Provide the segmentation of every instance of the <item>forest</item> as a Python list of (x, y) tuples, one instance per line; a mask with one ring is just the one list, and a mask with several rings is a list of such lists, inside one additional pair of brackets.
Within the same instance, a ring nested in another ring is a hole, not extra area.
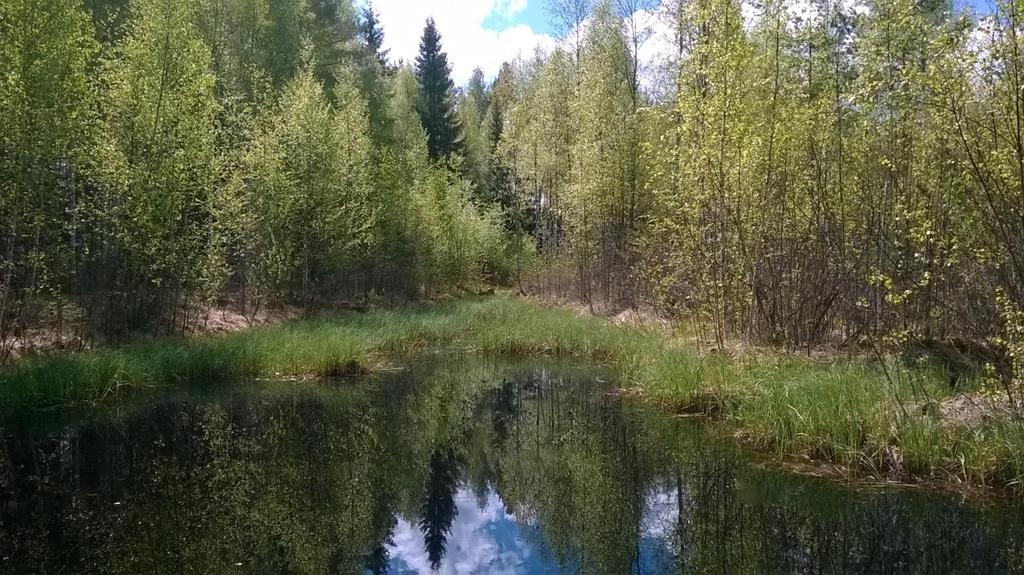
[[(487, 284), (607, 308), (647, 307), (720, 344), (731, 339), (791, 347), (960, 338), (998, 343), (1012, 356), (1024, 356), (1024, 62), (1020, 5), (1007, 1), (979, 14), (936, 0), (831, 1), (746, 3), (735, 0), (551, 0), (548, 13), (564, 37), (558, 47), (508, 61), (492, 81), (478, 70), (466, 86), (455, 86), (441, 35), (432, 21), (426, 22), (415, 62), (395, 62), (382, 47), (385, 34), (371, 6), (340, 0), (0, 0), (0, 360), (13, 356), (17, 341), (41, 326), (116, 339), (129, 333), (188, 333), (211, 305), (232, 305), (248, 313), (282, 304), (309, 310), (361, 302), (397, 302), (473, 292)], [(643, 58), (650, 36), (650, 13), (672, 29), (672, 51)]]
[(502, 572), (1024, 572), (1024, 188), (1024, 1), (961, 5), (948, 0), (543, 0), (552, 43), (469, 74), (443, 18), (416, 19), (405, 59), (393, 55), (385, 1), (299, 0), (0, 0), (0, 572), (381, 573)]

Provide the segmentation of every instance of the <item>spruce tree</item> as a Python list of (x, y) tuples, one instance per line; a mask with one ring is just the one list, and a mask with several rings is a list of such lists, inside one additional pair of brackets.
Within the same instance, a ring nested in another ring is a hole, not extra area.
[(452, 92), (454, 87), (446, 54), (441, 48), (441, 37), (432, 18), (427, 21), (420, 44), (420, 53), (416, 60), (416, 69), (420, 92), (419, 111), (422, 123), (428, 138), (428, 151), (431, 159), (436, 160), (448, 157), (459, 150), (461, 142), (461, 129), (453, 104)]
[(388, 56), (389, 50), (382, 50), (384, 34), (376, 14), (371, 4), (363, 8), (359, 25), (359, 35), (368, 52), (375, 57), (383, 69), (388, 70)]
[(375, 144), (380, 148), (386, 148), (392, 145), (390, 121), (388, 114), (388, 105), (390, 88), (390, 79), (396, 70), (388, 65), (388, 50), (382, 50), (384, 34), (371, 4), (362, 9), (359, 17), (357, 34), (361, 47), (361, 52), (357, 65), (360, 88), (367, 102), (372, 137)]
[(477, 113), (481, 118), (485, 118), (490, 102), (490, 90), (485, 82), (483, 70), (478, 67), (474, 69), (471, 77), (466, 89), (466, 94), (477, 108)]
[(451, 448), (442, 448), (436, 450), (431, 457), (428, 476), (421, 501), (421, 515), (418, 522), (419, 527), (424, 536), (424, 544), (432, 568), (436, 571), (441, 567), (447, 550), (447, 538), (451, 534), (454, 521), (459, 512), (454, 498), (458, 490), (459, 476), (459, 463), (457, 455)]

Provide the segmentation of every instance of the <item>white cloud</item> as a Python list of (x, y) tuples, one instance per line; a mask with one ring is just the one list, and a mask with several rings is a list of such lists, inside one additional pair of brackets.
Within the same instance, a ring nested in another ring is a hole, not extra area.
[(670, 4), (667, 0), (654, 9), (637, 11), (633, 16), (637, 29), (643, 41), (638, 50), (638, 60), (640, 64), (640, 77), (643, 90), (656, 100), (660, 100), (673, 90), (672, 80), (678, 60), (678, 51), (673, 13)]
[(434, 18), (442, 39), (442, 44), (453, 70), (453, 79), (457, 85), (465, 85), (475, 68), (480, 67), (488, 78), (495, 77), (503, 62), (513, 60), (520, 55), (530, 57), (538, 46), (548, 51), (557, 43), (551, 36), (533, 31), (529, 26), (521, 24), (499, 31), (486, 28), (483, 23), (491, 16), (507, 19), (515, 16), (526, 8), (527, 0), (373, 0), (373, 6), (378, 14), (385, 35), (384, 48), (389, 49), (391, 58), (396, 61), (403, 60), (411, 63), (416, 57), (425, 21), (430, 17)]
[(669, 539), (678, 526), (680, 515), (678, 494), (674, 484), (654, 485), (647, 494), (641, 524), (641, 532), (644, 537), (655, 539)]
[[(463, 573), (492, 573), (498, 575), (510, 575), (525, 571), (534, 553), (529, 544), (519, 536), (518, 528), (502, 532), (500, 528), (501, 524), (512, 525), (518, 524), (515, 517), (509, 514), (497, 494), (489, 491), (483, 508), (479, 507), (475, 494), (461, 487), (454, 498), (458, 511), (447, 538), (446, 555), (439, 571), (432, 571), (423, 542), (423, 536), (417, 526), (405, 519), (399, 519), (392, 536), (392, 543), (388, 548), (394, 570), (403, 573), (414, 573), (420, 575), (451, 575)], [(500, 539), (503, 533), (507, 539)]]

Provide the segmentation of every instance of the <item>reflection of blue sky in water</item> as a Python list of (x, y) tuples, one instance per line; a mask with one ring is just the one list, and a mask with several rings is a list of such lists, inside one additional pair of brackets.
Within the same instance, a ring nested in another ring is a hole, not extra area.
[[(463, 487), (455, 494), (458, 512), (447, 540), (447, 552), (438, 574), (471, 574), (572, 573), (576, 569), (560, 567), (548, 548), (537, 526), (520, 521), (506, 510), (498, 495), (489, 490), (482, 510), (474, 493)], [(669, 566), (671, 556), (666, 546), (667, 538), (671, 537), (678, 515), (674, 489), (666, 486), (652, 491), (647, 497), (641, 530), (639, 573), (659, 573)], [(388, 547), (391, 559), (388, 574), (433, 574), (424, 544), (423, 535), (414, 522), (399, 518), (393, 534), (393, 544)]]
[(642, 518), (639, 560), (639, 573), (661, 573), (673, 570), (671, 563), (673, 558), (667, 545), (675, 533), (679, 517), (679, 506), (675, 484), (653, 485), (646, 498), (644, 512)]
[[(477, 499), (469, 489), (460, 488), (456, 496), (458, 512), (447, 540), (447, 552), (438, 574), (488, 573), (501, 574), (551, 572), (554, 561), (545, 548), (538, 549), (533, 543), (540, 539), (526, 533), (534, 528), (517, 522), (514, 516), (507, 513), (499, 497), (493, 492), (488, 493), (483, 510), (479, 507)], [(393, 545), (389, 547), (391, 561), (389, 573), (404, 574), (411, 573), (432, 574), (421, 531), (415, 524), (400, 518), (393, 533)]]

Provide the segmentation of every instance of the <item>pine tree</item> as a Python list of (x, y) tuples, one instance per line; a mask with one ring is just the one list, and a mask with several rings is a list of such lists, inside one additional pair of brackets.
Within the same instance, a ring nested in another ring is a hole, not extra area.
[(451, 71), (446, 54), (442, 49), (440, 36), (433, 19), (428, 19), (420, 44), (420, 53), (416, 60), (416, 69), (420, 92), (419, 111), (422, 123), (428, 137), (428, 150), (431, 160), (437, 160), (445, 158), (459, 151), (461, 144), (461, 127), (453, 105), (453, 82), (450, 76)]

